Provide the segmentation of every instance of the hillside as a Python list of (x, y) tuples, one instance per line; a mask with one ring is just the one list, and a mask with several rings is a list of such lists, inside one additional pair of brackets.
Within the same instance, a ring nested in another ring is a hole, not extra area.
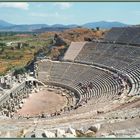
[(73, 41), (74, 42), (85, 41), (89, 41), (95, 39), (101, 38), (104, 34), (105, 31), (101, 30), (97, 31), (98, 30), (93, 30), (85, 28), (73, 28), (75, 29), (67, 30), (61, 34), (59, 35), (63, 38), (65, 38), (63, 39), (67, 41), (65, 42), (69, 42), (69, 43)]
[[(61, 59), (64, 55), (64, 54), (66, 51), (71, 42), (75, 42), (88, 41), (93, 41), (91, 40), (96, 39), (103, 38), (104, 34), (108, 31), (106, 30), (102, 30), (96, 31), (98, 30), (93, 30), (85, 28), (72, 28), (74, 29), (69, 29), (62, 32), (49, 32), (41, 33), (39, 36), (39, 38), (44, 39), (56, 36), (56, 35), (58, 36), (56, 40), (55, 41), (57, 40), (57, 43), (53, 44), (53, 45), (50, 52), (51, 55), (49, 56), (53, 59)], [(61, 43), (61, 42), (65, 42), (66, 43)]]
[(103, 36), (106, 31), (107, 30), (102, 30), (96, 31), (98, 30), (93, 30), (85, 28), (72, 28), (74, 29), (69, 29), (62, 32), (50, 32), (42, 33), (41, 32), (40, 37), (45, 38), (49, 37), (50, 36), (55, 36), (53, 35), (57, 34), (66, 42), (68, 43), (66, 44), (70, 44), (71, 42), (86, 41), (88, 40), (89, 41), (93, 39), (97, 39), (103, 37)]

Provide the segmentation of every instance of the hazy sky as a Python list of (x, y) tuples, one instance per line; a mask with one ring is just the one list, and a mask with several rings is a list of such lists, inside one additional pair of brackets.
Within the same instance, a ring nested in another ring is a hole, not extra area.
[(0, 2), (0, 19), (16, 24), (33, 24), (37, 23), (54, 24), (60, 24), (58, 23), (65, 24), (81, 24), (89, 22), (104, 21), (102, 20), (109, 21), (116, 21), (125, 23), (130, 24), (140, 24), (140, 2), (129, 2), (131, 3), (125, 2), (72, 2), (74, 3), (66, 2), (57, 2), (59, 3), (53, 2), (10, 2)]

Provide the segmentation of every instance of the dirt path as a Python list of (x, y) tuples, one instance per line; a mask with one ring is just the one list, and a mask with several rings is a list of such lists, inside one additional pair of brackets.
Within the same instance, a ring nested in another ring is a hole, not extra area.
[(31, 116), (36, 115), (43, 112), (48, 113), (48, 114), (53, 113), (57, 110), (60, 110), (67, 102), (67, 101), (66, 97), (60, 95), (53, 92), (47, 91), (48, 90), (43, 90), (36, 93), (31, 94), (29, 98), (27, 99), (26, 100), (26, 101), (23, 106), (22, 109), (18, 110), (17, 114), (19, 114), (23, 116), (26, 116), (28, 114)]

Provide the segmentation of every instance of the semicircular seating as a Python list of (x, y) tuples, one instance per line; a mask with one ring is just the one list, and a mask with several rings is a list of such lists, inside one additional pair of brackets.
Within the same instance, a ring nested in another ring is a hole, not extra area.
[[(95, 99), (99, 98), (103, 96), (109, 99), (109, 96), (111, 100), (113, 98), (111, 97), (117, 96), (118, 93), (121, 88), (121, 84), (113, 78), (113, 74), (107, 72), (102, 69), (99, 69), (95, 67), (87, 65), (69, 62), (61, 62), (45, 60), (42, 60), (42, 62), (37, 64), (39, 68), (38, 75), (38, 79), (44, 82), (45, 83), (57, 83), (62, 85), (66, 85), (77, 90), (79, 92), (80, 96), (81, 99), (79, 99), (80, 101), (83, 99), (87, 100), (91, 98), (95, 98)], [(90, 90), (89, 87), (86, 92), (79, 86), (78, 87), (79, 82), (83, 84), (81, 85), (87, 86), (89, 82), (92, 82), (93, 86)], [(50, 76), (48, 78), (44, 78), (46, 73)], [(48, 66), (49, 64), (49, 68), (41, 66), (44, 65)]]
[[(83, 46), (80, 50), (77, 56), (67, 62), (67, 60), (60, 61), (42, 60), (36, 63), (38, 64), (37, 78), (41, 81), (47, 84), (49, 83), (53, 84), (54, 83), (64, 88), (68, 88), (73, 89), (78, 93), (79, 98), (77, 104), (87, 100), (92, 99), (95, 101), (102, 98), (102, 101), (116, 99), (120, 93), (125, 93), (129, 95), (138, 95), (140, 92), (140, 70), (139, 72), (140, 64), (140, 48), (137, 43), (132, 42), (139, 36), (139, 32), (137, 32), (140, 28), (138, 27), (126, 27), (124, 28), (112, 28), (110, 32), (107, 33), (103, 42), (97, 41), (99, 42), (85, 42)], [(118, 75), (121, 80), (115, 79), (114, 74)], [(93, 87), (90, 89), (87, 84), (92, 83)], [(132, 34), (136, 32), (135, 36), (132, 39)], [(124, 86), (128, 86), (128, 89), (124, 88)], [(79, 83), (83, 85), (79, 87)], [(72, 47), (70, 52), (72, 53)], [(123, 89), (121, 88), (123, 84)]]
[[(132, 36), (132, 34), (130, 34), (136, 30), (137, 30), (135, 37), (140, 38), (140, 35), (138, 31), (140, 28), (138, 27), (130, 27), (126, 28), (114, 28), (106, 35), (105, 40), (105, 41), (116, 40), (118, 37), (121, 43), (121, 38), (124, 36), (122, 44), (118, 44), (119, 42), (113, 43), (104, 42), (96, 43), (96, 46), (94, 41), (94, 43), (86, 43), (83, 48), (80, 52), (78, 56), (75, 58), (75, 62), (93, 64), (93, 65), (97, 64), (112, 68), (119, 71), (123, 73), (129, 77), (132, 83), (133, 87), (133, 89), (131, 93), (132, 95), (136, 95), (140, 93), (140, 74), (139, 70), (140, 66), (140, 46), (136, 45), (138, 43), (132, 43), (128, 44), (128, 40), (130, 43), (130, 39)], [(131, 39), (134, 40), (134, 39), (135, 38)], [(126, 35), (127, 33), (127, 37)]]

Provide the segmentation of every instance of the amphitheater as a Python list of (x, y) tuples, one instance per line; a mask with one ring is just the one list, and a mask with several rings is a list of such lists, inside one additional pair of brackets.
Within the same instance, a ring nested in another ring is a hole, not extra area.
[[(47, 59), (43, 59), (36, 62), (34, 66), (34, 77), (25, 76), (20, 82), (15, 81), (14, 87), (10, 89), (1, 89), (1, 100), (0, 104), (1, 106), (0, 133), (1, 137), (37, 137), (35, 138), (44, 137), (94, 137), (98, 138), (105, 137), (111, 138), (132, 137), (140, 137), (140, 99), (139, 101), (140, 93), (140, 27), (132, 26), (133, 27), (113, 28), (105, 35), (104, 39), (90, 42), (72, 42), (61, 61), (54, 61)], [(35, 111), (40, 109), (41, 111), (30, 114), (30, 108), (27, 115), (23, 112), (31, 105), (26, 103), (33, 97), (34, 109)], [(47, 97), (40, 101), (41, 94), (45, 95), (45, 92), (49, 92)], [(42, 105), (40, 104), (45, 103), (39, 109), (37, 104)], [(19, 116), (18, 112), (22, 112)], [(12, 109), (12, 102), (14, 106)]]

